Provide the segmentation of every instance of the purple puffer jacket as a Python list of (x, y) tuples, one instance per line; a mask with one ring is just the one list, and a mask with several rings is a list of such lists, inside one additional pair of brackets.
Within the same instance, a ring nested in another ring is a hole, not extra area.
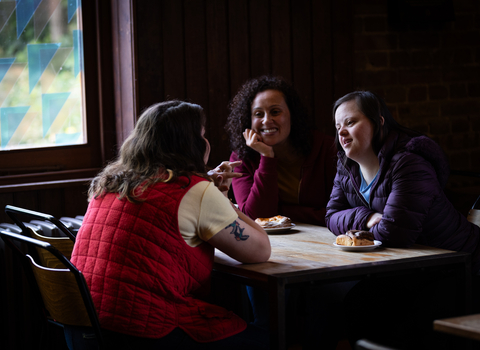
[(359, 191), (361, 178), (358, 164), (350, 160), (346, 164), (344, 151), (338, 152), (337, 173), (327, 209), (326, 220), (327, 227), (336, 235), (342, 234), (351, 229), (366, 229), (367, 220), (370, 214), (377, 212), (383, 215), (382, 220), (369, 230), (374, 234), (376, 240), (380, 240), (386, 247), (408, 247), (416, 243), (451, 250), (473, 253), (473, 272), (480, 270), (480, 227), (468, 222), (465, 216), (459, 213), (448, 200), (443, 192), (449, 173), (447, 160), (441, 148), (432, 140), (424, 136), (412, 138), (392, 132), (379, 153), (380, 169), (377, 178), (371, 187), (370, 203), (367, 203)]

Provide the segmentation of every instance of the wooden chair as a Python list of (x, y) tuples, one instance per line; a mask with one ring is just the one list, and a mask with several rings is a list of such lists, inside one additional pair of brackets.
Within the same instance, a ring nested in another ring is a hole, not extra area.
[[(91, 295), (83, 275), (63, 254), (50, 243), (1, 229), (0, 236), (4, 242), (11, 247), (13, 251), (20, 255), (26, 274), (30, 276), (34, 274), (34, 279), (29, 278), (33, 288), (40, 292), (43, 302), (42, 307), (49, 313), (48, 321), (62, 326), (67, 325), (83, 327), (92, 327), (100, 348), (103, 348), (103, 338), (97, 313), (91, 297)], [(30, 246), (46, 250), (62, 263), (67, 268), (61, 269), (54, 269), (39, 265), (34, 260), (29, 254), (21, 251), (14, 241), (22, 242)], [(36, 280), (36, 285), (32, 282)]]
[[(31, 237), (49, 243), (62, 253), (68, 260), (70, 260), (75, 240), (75, 237), (71, 231), (60, 221), (51, 215), (33, 211), (13, 206), (7, 205), (5, 211), (21, 230), (24, 236)], [(65, 237), (52, 237), (40, 234), (40, 233), (25, 224), (19, 218), (20, 215), (42, 219), (49, 222), (55, 226), (67, 236)], [(37, 247), (38, 258), (41, 265), (50, 268), (67, 268), (64, 264), (47, 250)]]
[(24, 215), (38, 219), (51, 222), (53, 224), (58, 227), (58, 229), (74, 242), (76, 238), (73, 232), (68, 229), (60, 220), (51, 215), (9, 205), (6, 205), (5, 210), (6, 214), (20, 227), (25, 234), (28, 232), (22, 220), (17, 217), (20, 215)]
[[(27, 227), (27, 229), (29, 232), (29, 236), (35, 239), (45, 242), (49, 243), (62, 253), (68, 260), (70, 260), (74, 245), (74, 242), (70, 238), (66, 237), (50, 237), (44, 236), (32, 229)], [(49, 251), (38, 247), (36, 247), (39, 259), (39, 263), (43, 266), (56, 269), (61, 268), (67, 267)]]
[(469, 211), (467, 218), (467, 220), (477, 225), (478, 226), (480, 226), (480, 196), (479, 196), (472, 207)]

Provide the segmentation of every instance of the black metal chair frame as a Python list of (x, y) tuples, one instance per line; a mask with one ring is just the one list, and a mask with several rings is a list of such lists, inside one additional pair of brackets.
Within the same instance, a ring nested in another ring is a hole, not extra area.
[(22, 208), (10, 205), (6, 205), (5, 211), (10, 218), (21, 228), (24, 235), (29, 236), (29, 232), (23, 222), (19, 219), (17, 215), (20, 214), (26, 215), (35, 218), (51, 222), (55, 225), (68, 237), (75, 243), (76, 236), (58, 219), (51, 215)]
[[(12, 239), (47, 250), (62, 262), (70, 271), (74, 276), (87, 311), (89, 318), (100, 348), (103, 348), (103, 337), (97, 313), (94, 305), (85, 279), (83, 275), (64, 255), (48, 242), (44, 242), (36, 239), (4, 230), (0, 230), (0, 237), (11, 247), (13, 251), (20, 255), (25, 272), (30, 276), (29, 278), (31, 282), (35, 281), (30, 265), (30, 260), (25, 253), (20, 250), (14, 243)], [(39, 295), (38, 285), (33, 286), (33, 288), (37, 289)]]
[(477, 198), (471, 209), (477, 210), (475, 209), (480, 209), (478, 206), (480, 206), (480, 196), (478, 197)]
[(372, 341), (365, 339), (361, 339), (356, 342), (355, 346), (355, 350), (397, 350), (397, 349), (382, 345)]

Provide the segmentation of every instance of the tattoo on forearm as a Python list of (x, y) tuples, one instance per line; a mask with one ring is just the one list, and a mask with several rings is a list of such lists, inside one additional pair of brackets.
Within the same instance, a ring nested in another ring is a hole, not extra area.
[(243, 235), (243, 230), (244, 232), (245, 228), (241, 228), (239, 223), (236, 220), (225, 228), (232, 227), (232, 231), (230, 233), (234, 235), (236, 240), (239, 241), (243, 241), (248, 239), (249, 237), (249, 235)]

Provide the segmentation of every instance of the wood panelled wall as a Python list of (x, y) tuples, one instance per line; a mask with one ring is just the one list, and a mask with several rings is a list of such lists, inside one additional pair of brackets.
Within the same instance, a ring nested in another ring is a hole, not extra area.
[(8, 216), (3, 212), (3, 208), (8, 204), (20, 207), (47, 213), (56, 217), (67, 216), (75, 217), (77, 215), (82, 215), (86, 212), (87, 204), (88, 179), (82, 180), (71, 183), (65, 182), (57, 184), (46, 185), (35, 189), (31, 186), (27, 186), (14, 191), (13, 190), (6, 193), (0, 193), (0, 203), (2, 209), (0, 213), (0, 222), (12, 222)]
[[(96, 22), (100, 29), (98, 47), (113, 51), (113, 55), (100, 54), (98, 62), (100, 112), (97, 117), (102, 121), (104, 148), (102, 152), (112, 156), (113, 135), (117, 134), (117, 144), (121, 144), (143, 109), (154, 103), (173, 98), (188, 100), (203, 106), (207, 115), (207, 135), (212, 146), (210, 161), (212, 166), (229, 157), (230, 151), (224, 126), (228, 112), (228, 104), (239, 88), (248, 78), (268, 74), (281, 75), (295, 85), (307, 107), (317, 128), (333, 135), (334, 131), (331, 120), (331, 105), (335, 99), (350, 91), (353, 86), (353, 60), (351, 0), (159, 0), (155, 1), (135, 0), (96, 0), (99, 15)], [(59, 349), (65, 348), (63, 335), (54, 328), (44, 329), (36, 314), (32, 314), (33, 302), (27, 285), (10, 252), (0, 242), (0, 296), (10, 306), (0, 314), (0, 335), (3, 340), (2, 349), (40, 348), (40, 339), (57, 342)], [(18, 186), (13, 182), (0, 187), (0, 209), (10, 204), (47, 213), (57, 217), (84, 214), (87, 204), (88, 178), (91, 174), (81, 174), (82, 180), (57, 182), (55, 177), (36, 180), (29, 184)], [(1, 209), (0, 222), (12, 222)], [(111, 118), (116, 119), (116, 125), (112, 125)]]
[(157, 2), (135, 1), (138, 105), (140, 112), (151, 104), (168, 99), (183, 99), (202, 105), (207, 115), (207, 136), (212, 146), (210, 165), (214, 165), (229, 157), (230, 149), (224, 127), (228, 113), (228, 104), (239, 88), (247, 79), (265, 74), (279, 75), (294, 83), (309, 111), (316, 127), (330, 134), (334, 132), (331, 120), (331, 106), (335, 99), (350, 91), (353, 87), (352, 68), (351, 21), (348, 20), (350, 0), (249, 0), (162, 0)]
[[(117, 148), (127, 136), (140, 112), (153, 103), (172, 98), (185, 99), (202, 105), (207, 115), (207, 136), (212, 146), (210, 165), (214, 166), (231, 155), (224, 127), (228, 113), (228, 104), (239, 88), (248, 78), (268, 74), (279, 75), (294, 83), (309, 111), (315, 126), (326, 133), (333, 134), (334, 130), (331, 120), (331, 105), (335, 99), (353, 89), (353, 55), (352, 0), (161, 0), (157, 1), (127, 0), (97, 1), (97, 13), (98, 43), (87, 41), (84, 46), (99, 46), (97, 63), (100, 107), (94, 113), (101, 121), (104, 146), (100, 151), (110, 158), (114, 156), (112, 135), (117, 133)], [(87, 206), (86, 197), (87, 185), (77, 181), (76, 185), (70, 182), (51, 182), (61, 178), (52, 173), (50, 179), (46, 173), (22, 187), (16, 186), (15, 179), (8, 181), (3, 176), (0, 188), (0, 207), (10, 204), (47, 213), (59, 217), (83, 214)], [(11, 222), (0, 209), (0, 222)], [(112, 75), (117, 78), (112, 88)], [(87, 175), (94, 176), (98, 168)]]

